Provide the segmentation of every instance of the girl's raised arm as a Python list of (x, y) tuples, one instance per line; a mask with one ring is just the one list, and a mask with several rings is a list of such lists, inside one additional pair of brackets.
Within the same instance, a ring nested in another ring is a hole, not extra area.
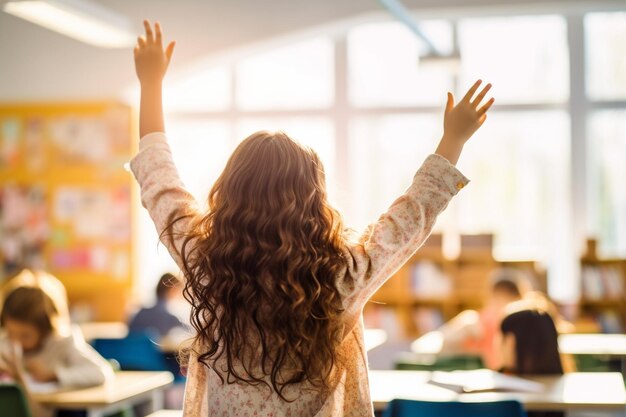
[[(161, 26), (158, 22), (152, 27), (149, 21), (144, 20), (145, 36), (139, 37), (134, 53), (136, 71), (141, 87), (140, 118), (140, 132), (141, 140), (138, 153), (131, 162), (131, 168), (141, 188), (141, 201), (148, 211), (155, 224), (157, 232), (177, 263), (182, 269), (181, 246), (190, 223), (199, 216), (198, 206), (194, 198), (188, 191), (180, 179), (164, 132), (162, 101), (162, 83), (172, 55), (175, 43), (171, 42), (163, 49)], [(173, 224), (174, 219), (181, 220)]]
[(348, 274), (353, 278), (351, 296), (347, 300), (348, 313), (356, 317), (369, 297), (409, 259), (428, 237), (438, 216), (457, 192), (466, 186), (468, 181), (454, 166), (457, 162), (464, 145), (486, 119), (486, 113), (495, 100), (490, 99), (484, 105), (480, 104), (491, 87), (490, 83), (472, 99), (481, 84), (480, 79), (469, 90), (462, 100), (455, 107), (453, 95), (449, 93), (444, 115), (444, 134), (434, 155), (429, 156), (415, 175), (413, 182), (406, 192), (398, 198), (384, 214), (362, 234), (358, 242), (349, 247)]
[(162, 32), (159, 22), (154, 23), (154, 31), (148, 20), (144, 20), (145, 36), (139, 36), (137, 45), (134, 50), (135, 67), (141, 88), (140, 117), (140, 137), (155, 132), (164, 132), (164, 128), (162, 104), (162, 83), (174, 50), (175, 42), (170, 42), (167, 47), (163, 49)]

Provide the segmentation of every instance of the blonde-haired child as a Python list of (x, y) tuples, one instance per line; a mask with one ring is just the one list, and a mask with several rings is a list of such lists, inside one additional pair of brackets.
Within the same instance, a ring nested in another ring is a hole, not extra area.
[(162, 82), (175, 47), (172, 41), (164, 49), (160, 25), (144, 21), (146, 34), (139, 38), (134, 52), (136, 71), (141, 85), (140, 150), (130, 165), (141, 187), (142, 202), (149, 212), (164, 243), (184, 273), (186, 281), (185, 293), (193, 308), (192, 323), (197, 333), (190, 357), (184, 409), (184, 416), (373, 416), (369, 391), (366, 354), (363, 341), (362, 308), (372, 294), (417, 250), (430, 233), (437, 216), (468, 180), (454, 167), (467, 140), (481, 126), (494, 99), (481, 104), (491, 85), (478, 92), (481, 81), (476, 82), (457, 106), (449, 92), (444, 117), (444, 134), (436, 151), (419, 168), (408, 190), (356, 241), (347, 237), (339, 213), (328, 204), (323, 165), (314, 150), (300, 145), (281, 132), (257, 132), (246, 139), (236, 148), (209, 194), (208, 211), (202, 212), (179, 178), (164, 132), (161, 94)]
[(24, 382), (28, 392), (28, 380), (40, 383), (55, 382), (62, 387), (84, 387), (100, 385), (113, 376), (112, 369), (106, 360), (99, 356), (82, 338), (79, 331), (70, 326), (65, 288), (59, 280), (46, 272), (25, 270), (2, 287), (0, 302), (0, 373), (6, 374), (20, 382)]

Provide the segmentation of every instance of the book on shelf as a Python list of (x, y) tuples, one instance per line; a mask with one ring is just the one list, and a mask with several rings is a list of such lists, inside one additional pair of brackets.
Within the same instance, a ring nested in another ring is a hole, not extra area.
[(413, 310), (413, 321), (416, 327), (420, 333), (424, 333), (432, 331), (440, 328), (445, 322), (443, 314), (440, 308), (430, 307), (420, 307)]
[(416, 263), (412, 266), (410, 276), (410, 288), (413, 294), (420, 298), (431, 299), (442, 299), (448, 297), (452, 292), (452, 284), (451, 280), (442, 270), (438, 265), (433, 262), (424, 260)]
[(595, 301), (609, 299), (619, 299), (624, 293), (624, 281), (622, 271), (616, 265), (585, 265), (582, 270), (582, 281), (583, 297), (587, 300)]

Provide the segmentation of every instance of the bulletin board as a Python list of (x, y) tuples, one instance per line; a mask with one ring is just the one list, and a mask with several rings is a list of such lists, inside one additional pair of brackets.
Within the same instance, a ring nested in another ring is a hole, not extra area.
[(130, 107), (114, 103), (77, 103), (45, 105), (0, 105), (0, 281), (5, 280), (24, 267), (43, 268), (56, 276), (65, 284), (70, 299), (87, 320), (124, 320), (125, 301), (133, 289), (134, 266), (133, 223), (135, 197), (132, 185), (132, 177), (127, 168), (134, 149), (132, 112)]

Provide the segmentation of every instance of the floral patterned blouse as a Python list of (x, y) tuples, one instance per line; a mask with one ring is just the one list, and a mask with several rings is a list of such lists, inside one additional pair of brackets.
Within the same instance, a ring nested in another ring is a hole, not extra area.
[[(368, 366), (363, 334), (362, 311), (365, 304), (381, 285), (397, 271), (416, 251), (427, 238), (439, 213), (443, 211), (453, 196), (468, 183), (467, 179), (443, 157), (434, 154), (429, 156), (415, 175), (411, 185), (376, 222), (369, 226), (359, 239), (348, 244), (344, 257), (348, 262), (337, 278), (336, 284), (343, 296), (344, 312), (344, 338), (338, 349), (338, 357), (344, 358), (334, 369), (330, 390), (323, 394), (304, 383), (287, 387), (285, 396), (295, 401), (285, 402), (267, 386), (253, 386), (241, 383), (223, 383), (215, 372), (198, 361), (195, 354), (190, 356), (184, 403), (184, 417), (229, 416), (248, 417), (288, 417), (373, 416), (368, 379)], [(183, 230), (196, 215), (201, 215), (197, 202), (180, 181), (165, 134), (156, 132), (142, 138), (139, 152), (131, 162), (131, 168), (140, 185), (142, 204), (146, 207), (160, 234), (173, 214), (192, 213), (191, 217), (176, 223), (174, 232)], [(165, 238), (163, 243), (180, 266), (180, 239), (171, 243)]]

